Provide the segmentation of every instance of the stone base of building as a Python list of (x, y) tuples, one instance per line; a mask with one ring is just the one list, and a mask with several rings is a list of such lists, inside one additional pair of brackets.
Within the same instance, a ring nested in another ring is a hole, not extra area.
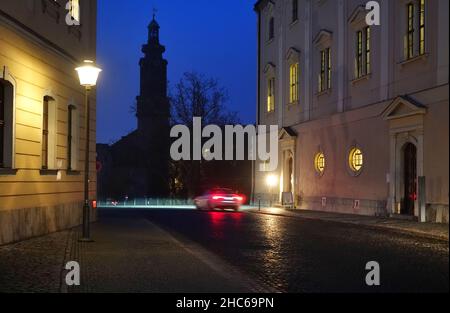
[[(29, 208), (10, 210), (4, 210), (0, 211), (0, 245), (15, 242), (34, 237), (78, 226), (82, 223), (82, 214), (83, 202), (76, 202), (78, 203), (65, 204), (49, 207), (43, 207)], [(91, 221), (96, 221), (96, 209), (92, 209), (91, 216)]]
[(427, 221), (439, 223), (444, 223), (449, 224), (449, 207), (448, 205), (438, 204), (427, 204), (426, 207), (426, 217)]
[[(381, 200), (354, 199), (326, 197), (299, 197), (296, 199), (295, 208), (302, 210), (308, 210), (360, 215), (384, 217), (388, 217), (392, 215), (387, 208), (387, 201)], [(449, 206), (445, 204), (426, 204), (426, 222), (449, 224)], [(270, 196), (269, 194), (257, 194), (255, 197), (254, 205), (258, 205), (258, 200), (262, 206), (268, 205), (272, 202), (272, 206), (276, 206), (281, 205), (277, 195)], [(418, 220), (417, 217), (411, 216), (411, 220)]]
[(310, 210), (334, 212), (340, 213), (353, 214), (372, 216), (388, 216), (388, 212), (386, 208), (386, 201), (359, 199), (359, 200), (343, 198), (319, 197), (303, 197), (298, 200), (297, 207), (300, 209), (306, 209)]

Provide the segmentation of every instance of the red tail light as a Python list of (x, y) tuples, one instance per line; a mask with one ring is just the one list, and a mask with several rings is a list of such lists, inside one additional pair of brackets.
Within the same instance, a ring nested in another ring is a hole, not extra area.
[(224, 196), (217, 195), (213, 195), (212, 198), (213, 200), (217, 200), (224, 199)]

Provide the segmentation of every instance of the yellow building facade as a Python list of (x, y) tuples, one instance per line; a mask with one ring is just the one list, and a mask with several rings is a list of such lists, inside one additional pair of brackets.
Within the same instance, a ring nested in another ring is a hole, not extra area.
[[(85, 142), (84, 135), (84, 88), (80, 86), (75, 69), (85, 58), (95, 60), (96, 50), (96, 0), (60, 1), (51, 0), (39, 1), (0, 1), (0, 245), (75, 226), (81, 223), (84, 187), (83, 183)], [(96, 196), (95, 147), (95, 118), (96, 114), (95, 93), (91, 93), (90, 110), (91, 121), (90, 146), (90, 199), (94, 200)]]

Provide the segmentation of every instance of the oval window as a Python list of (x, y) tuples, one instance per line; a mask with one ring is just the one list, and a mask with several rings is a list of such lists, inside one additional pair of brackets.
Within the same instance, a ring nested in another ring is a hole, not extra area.
[(320, 174), (323, 174), (325, 169), (326, 163), (324, 154), (321, 152), (316, 155), (314, 163), (315, 163), (315, 167), (316, 171)]
[(363, 167), (364, 160), (362, 151), (358, 148), (352, 148), (349, 155), (349, 165), (350, 169), (354, 172), (360, 172)]

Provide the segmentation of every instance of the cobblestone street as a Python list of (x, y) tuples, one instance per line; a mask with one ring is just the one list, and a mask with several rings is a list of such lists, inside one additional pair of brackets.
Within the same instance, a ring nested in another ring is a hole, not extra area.
[[(80, 227), (0, 247), (0, 292), (48, 292), (52, 293), (119, 292), (292, 292), (415, 292), (448, 291), (448, 240), (430, 238), (362, 224), (348, 223), (325, 220), (315, 219), (312, 212), (308, 217), (266, 214), (256, 214), (252, 212), (200, 212), (193, 210), (148, 210), (117, 209), (113, 210), (101, 210), (99, 222), (92, 224), (92, 243), (79, 243)], [(374, 289), (364, 285), (365, 263), (373, 260), (380, 262), (382, 284)], [(81, 269), (81, 286), (67, 287), (63, 282), (67, 271), (63, 268), (67, 261), (78, 261)]]

